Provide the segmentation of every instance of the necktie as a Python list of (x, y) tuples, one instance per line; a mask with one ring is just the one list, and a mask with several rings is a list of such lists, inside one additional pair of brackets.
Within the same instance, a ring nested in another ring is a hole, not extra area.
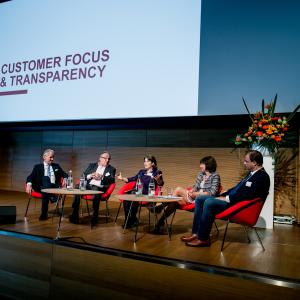
[(47, 174), (47, 175), (51, 180), (51, 176), (50, 165), (48, 165)]

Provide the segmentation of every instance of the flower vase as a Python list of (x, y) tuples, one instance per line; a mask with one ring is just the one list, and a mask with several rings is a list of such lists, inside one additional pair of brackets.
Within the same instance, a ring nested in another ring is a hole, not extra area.
[(274, 158), (271, 154), (266, 148), (262, 147), (252, 147), (253, 150), (257, 150), (261, 152), (263, 156), (263, 166), (265, 170), (268, 174), (270, 178), (270, 186), (269, 193), (266, 200), (258, 220), (255, 226), (257, 227), (271, 229), (273, 228), (274, 206), (274, 180), (275, 166), (275, 162)]

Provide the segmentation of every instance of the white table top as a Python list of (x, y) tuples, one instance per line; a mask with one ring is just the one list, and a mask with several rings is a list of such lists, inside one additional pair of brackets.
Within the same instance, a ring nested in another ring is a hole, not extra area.
[(103, 193), (103, 191), (89, 190), (72, 189), (58, 188), (49, 188), (45, 189), (40, 190), (45, 193), (57, 194), (64, 195), (94, 195)]
[(175, 202), (183, 199), (182, 197), (168, 196), (160, 196), (148, 197), (148, 195), (142, 195), (138, 196), (134, 194), (124, 194), (120, 195), (115, 195), (116, 198), (123, 200), (141, 202), (158, 203)]

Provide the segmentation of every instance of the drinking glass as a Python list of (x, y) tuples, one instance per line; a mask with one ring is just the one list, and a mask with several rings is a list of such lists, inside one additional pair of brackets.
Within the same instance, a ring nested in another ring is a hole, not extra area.
[(67, 178), (63, 178), (62, 183), (62, 188), (65, 189), (67, 188)]
[(173, 196), (173, 188), (168, 188), (167, 191), (168, 198), (169, 197)]
[(162, 186), (157, 186), (158, 194), (158, 196), (162, 196), (163, 195)]

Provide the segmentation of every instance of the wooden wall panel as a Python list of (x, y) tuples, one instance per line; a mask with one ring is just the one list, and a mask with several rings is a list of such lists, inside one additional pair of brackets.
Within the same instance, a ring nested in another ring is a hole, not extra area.
[(299, 153), (300, 145), (300, 129), (298, 132), (299, 139), (298, 150), (298, 159), (296, 164), (297, 166), (297, 184), (296, 201), (295, 205), (296, 215), (296, 219), (299, 225), (300, 223), (300, 157)]
[(44, 131), (43, 134), (42, 145), (43, 151), (49, 148), (55, 150), (55, 162), (59, 163), (62, 168), (66, 172), (71, 169), (73, 170), (73, 166), (75, 166), (73, 163), (74, 158), (73, 155), (73, 137), (74, 133), (73, 130), (67, 130), (65, 131)]
[(20, 186), (24, 191), (24, 176), (26, 180), (26, 178), (32, 170), (33, 165), (41, 162), (41, 143), (42, 131), (33, 131), (27, 132), (17, 131), (19, 132), (14, 132), (13, 137), (14, 142), (13, 145), (13, 156), (11, 178), (11, 190), (20, 190)]
[[(62, 130), (47, 130), (0, 132), (0, 153), (2, 161), (0, 172), (0, 189), (23, 191), (25, 179), (32, 170), (33, 165), (40, 162), (42, 152), (47, 148), (52, 148), (56, 152), (55, 161), (59, 163), (66, 172), (72, 168), (75, 179), (79, 178), (90, 162), (97, 162), (100, 153), (104, 150), (110, 151), (112, 155), (111, 164), (126, 177), (135, 175), (139, 169), (143, 168), (143, 157), (149, 153), (157, 157), (159, 168), (163, 171), (165, 182), (165, 187), (187, 186), (193, 184), (199, 169), (199, 159), (210, 154), (216, 158), (223, 188), (227, 189), (233, 186), (244, 174), (243, 158), (245, 153), (244, 149), (232, 150), (229, 140), (233, 134), (231, 129), (192, 129), (136, 129)], [(290, 163), (294, 170), (289, 176), (282, 175), (284, 168), (279, 166), (275, 175), (277, 187), (279, 182), (289, 182), (290, 186), (282, 185), (275, 192), (275, 214), (297, 215), (299, 221), (299, 155), (297, 151)], [(292, 154), (290, 149), (287, 155), (289, 158)], [(122, 183), (118, 182), (116, 192)], [(226, 145), (220, 148), (220, 143)]]
[(107, 146), (110, 147), (143, 147), (145, 146), (147, 141), (146, 138), (146, 130), (143, 130), (138, 129), (134, 130), (110, 130), (108, 131), (108, 135)]
[(74, 149), (81, 148), (91, 148), (89, 147), (96, 148), (105, 148), (107, 144), (108, 133), (107, 130), (76, 130), (78, 131), (74, 131), (73, 139), (73, 145)]
[[(12, 178), (11, 173), (12, 175), (13, 162), (12, 164), (13, 156), (13, 149), (7, 145), (5, 145), (0, 148), (1, 163), (0, 174), (0, 189), (7, 190), (11, 190), (11, 182)], [(1, 135), (0, 138), (2, 138)]]
[(187, 129), (152, 129), (147, 131), (147, 146), (150, 147), (188, 147), (191, 145), (190, 141), (189, 130)]
[(191, 147), (205, 147), (211, 148), (218, 147), (233, 147), (233, 143), (229, 141), (236, 135), (236, 131), (231, 129), (191, 129), (190, 132)]

